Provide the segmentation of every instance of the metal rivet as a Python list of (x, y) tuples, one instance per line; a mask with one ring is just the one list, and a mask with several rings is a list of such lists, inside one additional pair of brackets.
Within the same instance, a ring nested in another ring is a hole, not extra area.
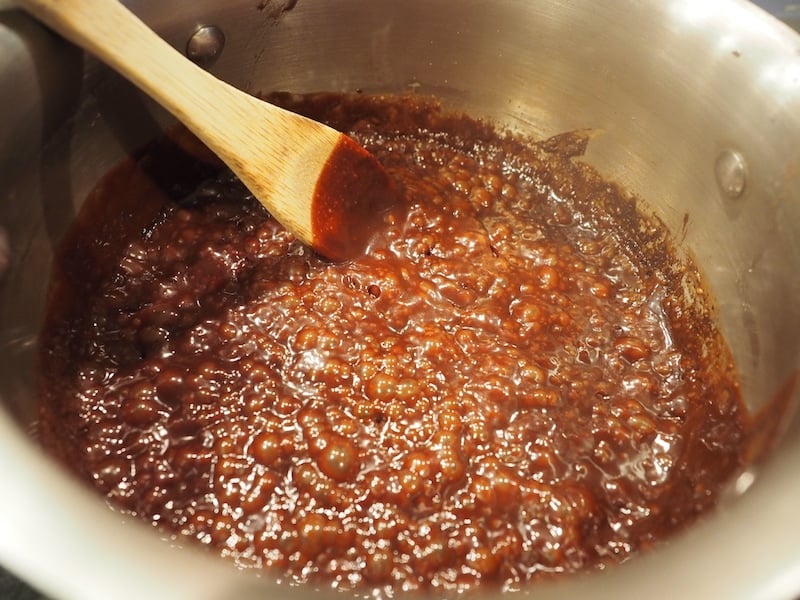
[(187, 43), (186, 52), (187, 57), (199, 66), (207, 68), (214, 64), (221, 54), (225, 44), (225, 35), (219, 27), (215, 26), (202, 26), (196, 30)]
[(715, 166), (715, 171), (717, 183), (720, 189), (725, 196), (731, 199), (737, 198), (741, 196), (746, 186), (747, 176), (747, 166), (743, 156), (739, 152), (727, 149), (721, 152), (716, 161)]

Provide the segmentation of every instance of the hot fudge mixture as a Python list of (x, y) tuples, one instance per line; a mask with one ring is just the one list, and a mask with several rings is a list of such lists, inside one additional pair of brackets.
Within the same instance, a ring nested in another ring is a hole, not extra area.
[(396, 182), (405, 202), (405, 217), (390, 217), (363, 258), (330, 264), (295, 241), (215, 158), (183, 132), (155, 143), (111, 172), (90, 197), (67, 237), (54, 268), (48, 319), (41, 338), (42, 438), (47, 447), (120, 510), (137, 515), (169, 534), (207, 544), (242, 567), (265, 569), (282, 580), (392, 593), (404, 590), (462, 591), (482, 584), (514, 589), (539, 578), (618, 563), (675, 532), (715, 504), (725, 484), (742, 466), (746, 416), (729, 354), (716, 329), (696, 269), (679, 257), (661, 223), (641, 213), (634, 200), (578, 160), (587, 138), (573, 133), (532, 145), (462, 116), (445, 115), (432, 101), (364, 96), (278, 95), (271, 99), (349, 132), (379, 159)]

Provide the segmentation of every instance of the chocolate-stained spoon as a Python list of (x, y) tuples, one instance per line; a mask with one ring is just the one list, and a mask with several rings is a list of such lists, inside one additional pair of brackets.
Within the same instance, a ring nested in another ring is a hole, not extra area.
[(362, 253), (386, 214), (397, 204), (397, 195), (390, 178), (373, 156), (349, 137), (325, 125), (285, 110), (251, 96), (221, 81), (194, 64), (164, 41), (117, 0), (17, 0), (16, 4), (57, 32), (111, 66), (167, 109), (225, 162), (270, 213), (300, 240), (328, 259), (339, 261), (350, 259)]

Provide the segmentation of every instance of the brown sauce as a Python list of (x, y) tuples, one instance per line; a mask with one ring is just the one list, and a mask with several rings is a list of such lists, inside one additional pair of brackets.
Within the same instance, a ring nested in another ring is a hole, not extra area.
[[(538, 578), (619, 563), (677, 531), (712, 506), (743, 462), (745, 415), (728, 351), (717, 332), (695, 268), (678, 258), (662, 225), (639, 212), (634, 201), (575, 159), (587, 141), (575, 133), (530, 146), (469, 119), (444, 115), (431, 102), (318, 94), (310, 97), (277, 96), (273, 99), (352, 133), (389, 171), (406, 201), (407, 217), (391, 222), (363, 257), (344, 264), (327, 263), (293, 240), (212, 157), (183, 136), (159, 142), (111, 172), (88, 201), (56, 261), (48, 321), (42, 336), (42, 434), (45, 444), (120, 510), (135, 514), (166, 532), (205, 543), (242, 566), (268, 570), (287, 581), (324, 583), (344, 589), (459, 591), (483, 584), (513, 589)], [(103, 216), (125, 210), (129, 218), (101, 226)]]

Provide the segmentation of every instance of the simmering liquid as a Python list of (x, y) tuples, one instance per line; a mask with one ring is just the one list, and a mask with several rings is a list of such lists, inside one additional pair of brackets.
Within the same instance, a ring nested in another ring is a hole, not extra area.
[(244, 568), (266, 569), (291, 582), (314, 582), (390, 595), (401, 590), (459, 591), (486, 584), (512, 589), (543, 576), (596, 568), (625, 560), (687, 524), (715, 503), (723, 486), (742, 465), (745, 418), (729, 354), (709, 315), (709, 304), (693, 266), (679, 259), (660, 223), (641, 214), (633, 200), (576, 160), (587, 140), (568, 134), (539, 144), (526, 144), (467, 118), (445, 116), (430, 102), (355, 96), (279, 96), (273, 99), (351, 132), (388, 169), (406, 201), (406, 217), (389, 221), (363, 257), (343, 264), (328, 263), (297, 243), (212, 156), (182, 135), (159, 142), (117, 168), (101, 183), (68, 236), (55, 268), (48, 324), (42, 336), (43, 439), (47, 446), (120, 510), (135, 514), (171, 534), (212, 546)]

